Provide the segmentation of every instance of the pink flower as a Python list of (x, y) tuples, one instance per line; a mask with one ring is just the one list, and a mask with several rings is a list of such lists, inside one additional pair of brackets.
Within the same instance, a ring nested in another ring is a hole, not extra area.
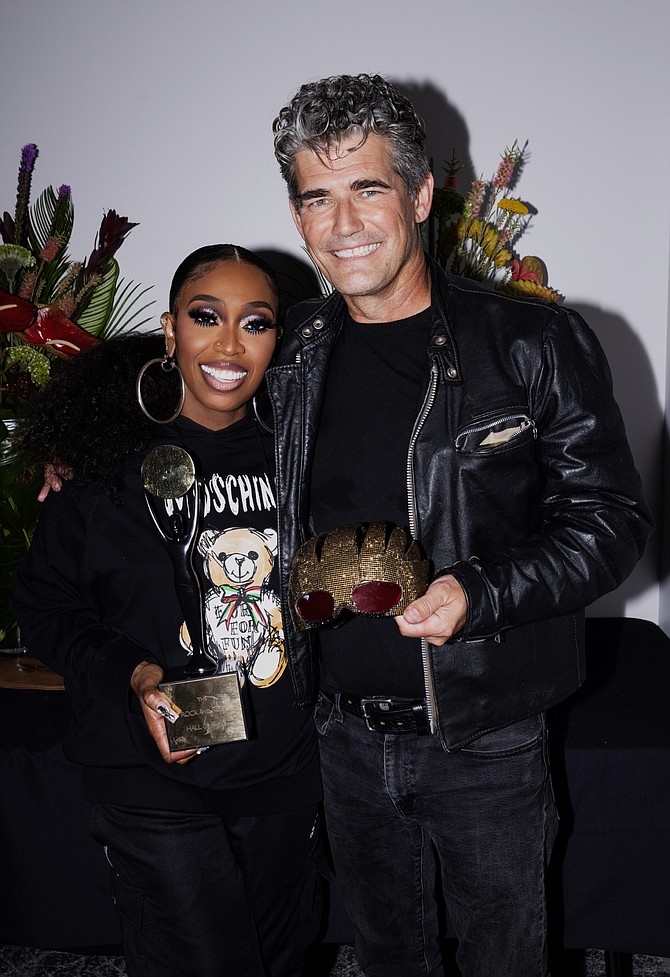
[(508, 186), (512, 174), (513, 166), (513, 162), (508, 156), (504, 156), (500, 164), (493, 181), (493, 184), (496, 189), (502, 189)]
[(39, 256), (42, 261), (47, 262), (53, 261), (57, 255), (62, 243), (60, 237), (56, 236), (50, 236), (46, 242)]
[(486, 185), (484, 180), (481, 179), (473, 181), (468, 198), (468, 203), (470, 210), (471, 216), (475, 218), (479, 216), (484, 196)]

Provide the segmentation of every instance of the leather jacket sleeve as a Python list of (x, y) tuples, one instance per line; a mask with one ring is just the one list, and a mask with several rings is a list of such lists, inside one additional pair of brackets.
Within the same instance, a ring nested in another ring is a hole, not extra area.
[(595, 336), (578, 314), (565, 308), (549, 319), (545, 332), (539, 368), (528, 391), (536, 437), (536, 457), (542, 479), (539, 528), (494, 555), (463, 554), (463, 560), (439, 572), (453, 574), (463, 586), (468, 600), (467, 621), (457, 640), (476, 640), (494, 635), (508, 628), (581, 609), (622, 582), (640, 557), (653, 524), (627, 442), (622, 418), (613, 396), (611, 377), (605, 356)]

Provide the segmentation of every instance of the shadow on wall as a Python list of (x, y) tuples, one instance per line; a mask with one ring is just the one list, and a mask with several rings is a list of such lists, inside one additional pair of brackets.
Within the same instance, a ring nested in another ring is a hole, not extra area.
[(629, 578), (615, 591), (597, 601), (593, 608), (598, 616), (624, 616), (626, 602), (666, 577), (670, 569), (667, 554), (662, 565), (661, 529), (662, 524), (661, 490), (663, 471), (663, 459), (668, 447), (668, 434), (648, 353), (638, 336), (624, 318), (617, 314), (586, 303), (568, 302), (585, 320), (596, 335), (606, 354), (612, 374), (615, 396), (624, 419), (628, 438), (642, 478), (646, 498), (656, 522), (656, 530), (649, 541), (643, 562)]
[(284, 311), (299, 302), (314, 298), (318, 298), (321, 294), (318, 278), (313, 265), (308, 257), (303, 260), (289, 253), (269, 248), (254, 248), (255, 252), (266, 261), (275, 272), (280, 286), (282, 307)]
[(425, 123), (426, 131), (426, 148), (429, 158), (433, 160), (433, 169), (436, 186), (442, 186), (444, 175), (443, 164), (452, 158), (453, 152), (463, 165), (458, 174), (458, 187), (463, 192), (468, 189), (476, 175), (470, 155), (469, 145), (470, 141), (468, 128), (463, 117), (457, 109), (450, 104), (446, 96), (431, 84), (405, 83), (390, 79), (395, 86), (410, 100)]

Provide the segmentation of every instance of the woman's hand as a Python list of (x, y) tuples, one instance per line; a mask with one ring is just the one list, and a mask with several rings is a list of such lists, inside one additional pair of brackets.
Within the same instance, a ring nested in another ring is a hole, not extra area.
[(69, 466), (54, 465), (50, 463), (45, 465), (44, 472), (44, 484), (37, 497), (39, 502), (43, 502), (47, 497), (51, 490), (57, 492), (61, 491), (63, 479), (68, 480), (72, 479), (74, 472)]
[(134, 669), (130, 682), (131, 688), (139, 700), (147, 727), (158, 748), (162, 758), (167, 763), (174, 763), (183, 764), (189, 761), (198, 753), (197, 749), (171, 752), (164, 719), (165, 708), (170, 706), (169, 701), (157, 687), (162, 680), (164, 675), (163, 669), (155, 663), (147, 662), (142, 662)]

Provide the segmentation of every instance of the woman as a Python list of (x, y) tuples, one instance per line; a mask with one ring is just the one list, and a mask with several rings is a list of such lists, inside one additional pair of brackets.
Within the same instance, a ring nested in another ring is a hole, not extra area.
[[(286, 660), (276, 577), (277, 546), (273, 440), (250, 409), (278, 340), (279, 291), (273, 273), (258, 256), (232, 245), (214, 245), (191, 253), (174, 273), (169, 310), (161, 318), (165, 344), (150, 335), (113, 340), (73, 360), (46, 392), (27, 439), (37, 459), (73, 469), (74, 477), (48, 498), (30, 552), (15, 579), (15, 609), (28, 644), (40, 658), (64, 675), (77, 720), (65, 746), (68, 757), (84, 766), (87, 799), (91, 802), (91, 833), (103, 846), (111, 866), (114, 899), (121, 918), (126, 962), (129, 976), (293, 977), (302, 973), (306, 951), (318, 928), (318, 880), (314, 864), (320, 787), (310, 711), (293, 703), (296, 663)], [(195, 557), (203, 584), (208, 650), (224, 673), (242, 669), (250, 703), (250, 739), (171, 752), (164, 717), (169, 702), (158, 687), (168, 668), (185, 664), (190, 639), (176, 594), (173, 565), (146, 503), (140, 468), (150, 449), (165, 442), (185, 448), (196, 462), (203, 488), (203, 514)]]

